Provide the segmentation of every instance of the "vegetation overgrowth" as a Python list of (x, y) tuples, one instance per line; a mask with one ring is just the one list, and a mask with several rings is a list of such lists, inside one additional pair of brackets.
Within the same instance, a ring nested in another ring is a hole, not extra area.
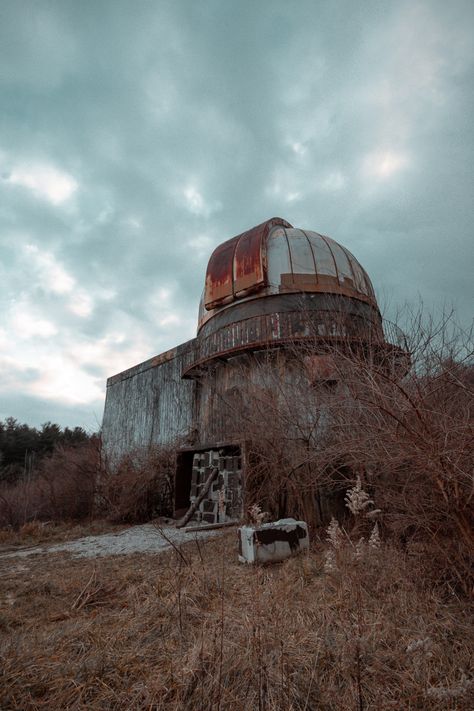
[[(288, 514), (303, 518), (313, 529), (335, 514), (343, 521), (347, 514), (344, 497), (359, 478), (375, 504), (373, 513), (384, 536), (403, 549), (427, 551), (438, 580), (467, 595), (474, 593), (474, 352), (472, 336), (455, 327), (450, 317), (426, 322), (415, 315), (403, 351), (361, 347), (360, 343), (324, 344), (323, 361), (325, 374), (321, 377), (321, 342), (318, 349), (310, 342), (288, 346), (285, 351), (258, 356), (252, 366), (260, 386), (250, 383), (236, 403), (234, 396), (227, 403), (230, 418), (245, 442), (249, 465), (246, 475), (247, 504), (259, 504), (275, 519)], [(248, 382), (243, 367), (242, 382)]]
[(39, 428), (32, 427), (11, 417), (0, 420), (0, 482), (15, 483), (32, 475), (44, 458), (51, 454), (58, 447), (74, 447), (94, 440), (98, 435), (87, 433), (82, 427), (62, 428), (56, 423), (46, 422)]

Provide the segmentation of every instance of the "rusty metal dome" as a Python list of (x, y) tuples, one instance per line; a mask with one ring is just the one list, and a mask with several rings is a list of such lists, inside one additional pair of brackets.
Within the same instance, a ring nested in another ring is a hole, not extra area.
[(211, 318), (222, 309), (238, 301), (278, 294), (315, 293), (338, 294), (360, 300), (377, 308), (373, 287), (367, 274), (355, 257), (345, 248), (332, 239), (313, 231), (297, 229), (281, 218), (273, 218), (219, 245), (212, 254), (208, 264), (204, 291), (200, 306), (198, 330)]
[(242, 355), (303, 343), (323, 354), (335, 346), (364, 349), (385, 358), (389, 353), (407, 355), (398, 335), (387, 337), (370, 279), (358, 261), (347, 249), (328, 237), (313, 231), (297, 229), (281, 218), (275, 217), (219, 245), (211, 255), (207, 269), (205, 285), (199, 309), (198, 332), (192, 351), (182, 372), (183, 378), (199, 378), (208, 369)]

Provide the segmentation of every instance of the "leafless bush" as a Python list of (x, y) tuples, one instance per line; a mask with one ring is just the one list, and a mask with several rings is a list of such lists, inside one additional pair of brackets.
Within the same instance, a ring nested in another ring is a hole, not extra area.
[(253, 356), (252, 367), (242, 365), (241, 382), (246, 383), (233, 418), (248, 444), (247, 505), (258, 503), (273, 516), (291, 515), (302, 516), (314, 527), (328, 522), (332, 514), (345, 516), (344, 493), (360, 476), (380, 512), (380, 525), (415, 556), (418, 541), (429, 541), (433, 572), (441, 579), (466, 591), (472, 587), (473, 513), (474, 368), (472, 338), (454, 325), (452, 314), (441, 318), (438, 323), (417, 313), (412, 318), (404, 349), (375, 341), (312, 338), (290, 344), (282, 351)]
[(28, 522), (33, 521), (83, 519), (92, 514), (94, 501), (95, 482), (98, 472), (100, 460), (97, 441), (93, 440), (76, 446), (57, 447), (52, 454), (42, 460), (37, 469), (32, 471), (27, 478), (14, 485), (3, 486), (0, 492), (0, 527), (10, 527), (16, 529)]
[(149, 520), (156, 515), (172, 515), (175, 462), (175, 447), (159, 448), (135, 452), (123, 458), (118, 467), (112, 472), (105, 469), (99, 440), (71, 447), (57, 447), (49, 457), (44, 458), (30, 476), (15, 485), (4, 485), (0, 490), (0, 527), (20, 528), (25, 522), (38, 521), (79, 520), (93, 515), (106, 518), (115, 523), (137, 523)]
[(472, 553), (474, 549), (473, 502), (474, 369), (472, 345), (462, 332), (455, 332), (450, 319), (443, 319), (440, 324), (429, 323), (427, 327), (417, 318), (414, 331), (408, 334), (412, 367), (405, 374), (363, 353), (338, 353), (334, 360), (345, 394), (330, 411), (329, 437), (321, 458), (329, 463), (343, 456), (352, 471), (362, 474), (382, 514), (383, 525), (415, 554), (417, 541), (429, 539), (434, 571), (451, 584), (456, 583), (465, 591), (472, 590)]
[(175, 464), (175, 446), (165, 447), (155, 447), (145, 450), (138, 450), (125, 456), (121, 461), (116, 469), (102, 476), (98, 493), (99, 510), (114, 522), (138, 523), (147, 521), (156, 516), (173, 516), (173, 495)]

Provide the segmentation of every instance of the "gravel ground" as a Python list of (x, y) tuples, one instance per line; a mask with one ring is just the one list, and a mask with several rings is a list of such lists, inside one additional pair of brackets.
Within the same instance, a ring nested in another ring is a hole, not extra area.
[(212, 530), (197, 532), (187, 532), (183, 529), (167, 526), (158, 528), (152, 524), (146, 524), (126, 529), (122, 532), (88, 536), (59, 544), (41, 545), (0, 554), (0, 558), (16, 558), (39, 554), (58, 552), (69, 552), (73, 557), (88, 558), (135, 553), (151, 553), (166, 550), (173, 546), (192, 541), (196, 539), (200, 540), (221, 534), (224, 529)]

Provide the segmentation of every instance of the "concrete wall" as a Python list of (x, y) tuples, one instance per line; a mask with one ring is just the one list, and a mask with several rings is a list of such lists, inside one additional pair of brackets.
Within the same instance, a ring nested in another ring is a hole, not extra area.
[(325, 416), (322, 410), (324, 399), (310, 384), (308, 373), (301, 359), (284, 350), (236, 356), (223, 363), (216, 364), (203, 379), (196, 391), (196, 411), (198, 415), (199, 441), (204, 444), (219, 442), (237, 443), (265, 430), (276, 432), (281, 428), (282, 434), (288, 437), (301, 437), (306, 432), (315, 434), (321, 430)]
[[(212, 365), (201, 373), (199, 381), (182, 379), (182, 372), (195, 355), (192, 340), (108, 379), (103, 424), (104, 451), (108, 464), (114, 468), (124, 455), (156, 445), (187, 447), (178, 457), (177, 480), (180, 484), (177, 507), (186, 509), (191, 496), (196, 456), (210, 456), (211, 451), (225, 458), (231, 452), (231, 459), (241, 457), (242, 467), (236, 470), (226, 467), (228, 479), (238, 475), (239, 507), (243, 506), (246, 453), (238, 446), (253, 439), (271, 437), (288, 442), (291, 448), (290, 459), (303, 446), (319, 437), (327, 426), (324, 398), (317, 388), (311, 387), (305, 365), (289, 351), (281, 350), (240, 355)], [(216, 498), (220, 492), (217, 488), (202, 504), (203, 520), (215, 519)], [(317, 509), (323, 521), (332, 507), (330, 499), (320, 491)], [(231, 504), (234, 496), (230, 482), (224, 477), (224, 493)], [(233, 503), (229, 515), (238, 518), (237, 503)], [(209, 467), (204, 466), (201, 479), (207, 479)], [(235, 446), (235, 452), (224, 447), (224, 443)]]
[(217, 363), (201, 374), (199, 381), (183, 379), (181, 374), (194, 356), (194, 339), (108, 379), (102, 431), (106, 460), (113, 466), (126, 454), (155, 445), (168, 445), (206, 447), (228, 443), (236, 444), (267, 431), (267, 426), (275, 432), (284, 427), (281, 434), (291, 438), (303, 437), (306, 431), (316, 437), (325, 427), (325, 414), (320, 394), (310, 386), (307, 372), (300, 360), (284, 350), (236, 356), (225, 362)]
[(186, 343), (114, 376), (108, 379), (102, 430), (105, 454), (109, 463), (113, 465), (118, 462), (123, 455), (139, 448), (146, 448), (153, 444), (162, 445), (172, 444), (178, 438), (188, 437), (193, 429), (195, 382), (181, 379), (182, 368), (188, 364), (192, 354), (194, 338)]

